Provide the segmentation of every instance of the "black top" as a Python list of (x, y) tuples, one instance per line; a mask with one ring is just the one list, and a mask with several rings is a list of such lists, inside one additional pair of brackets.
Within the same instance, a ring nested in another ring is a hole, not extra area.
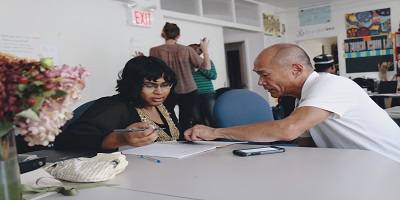
[[(123, 129), (136, 122), (141, 122), (140, 117), (135, 108), (129, 101), (120, 95), (115, 95), (113, 96), (100, 98), (94, 102), (94, 104), (85, 111), (82, 116), (73, 122), (61, 133), (55, 138), (54, 146), (56, 150), (88, 150), (101, 151), (101, 145), (104, 139), (108, 134), (112, 133), (114, 129)], [(168, 110), (171, 114), (170, 116), (179, 130), (180, 134), (179, 138), (183, 140), (183, 132), (178, 123), (177, 117), (173, 111)], [(168, 125), (160, 125), (160, 127), (167, 128), (163, 131), (170, 135), (170, 133)], [(163, 121), (167, 124), (163, 116), (160, 114)], [(115, 149), (112, 151), (116, 151), (119, 149)]]

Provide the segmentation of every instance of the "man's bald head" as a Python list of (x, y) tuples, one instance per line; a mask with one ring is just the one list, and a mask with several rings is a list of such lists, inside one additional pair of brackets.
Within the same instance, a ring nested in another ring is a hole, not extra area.
[(283, 96), (292, 96), (299, 98), (301, 94), (302, 86), (308, 77), (314, 70), (311, 64), (310, 59), (304, 50), (293, 44), (282, 43), (280, 44), (273, 45), (263, 50), (255, 59), (253, 71), (257, 73), (259, 76), (258, 84), (270, 92), (271, 96), (277, 98)]
[(306, 52), (303, 49), (296, 45), (287, 43), (280, 43), (271, 46), (265, 49), (259, 54), (255, 60), (255, 63), (260, 61), (265, 62), (265, 60), (269, 60), (269, 64), (270, 63), (276, 66), (285, 67), (290, 67), (292, 64), (297, 63), (302, 65), (306, 68), (313, 70), (312, 63), (311, 65), (310, 59)]

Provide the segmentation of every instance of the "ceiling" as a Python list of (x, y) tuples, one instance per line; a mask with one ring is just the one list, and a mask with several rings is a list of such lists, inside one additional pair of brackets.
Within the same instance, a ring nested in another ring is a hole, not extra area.
[(258, 2), (267, 4), (271, 6), (278, 7), (286, 10), (287, 9), (305, 8), (310, 7), (321, 5), (333, 4), (342, 2), (351, 1), (349, 0), (255, 0)]

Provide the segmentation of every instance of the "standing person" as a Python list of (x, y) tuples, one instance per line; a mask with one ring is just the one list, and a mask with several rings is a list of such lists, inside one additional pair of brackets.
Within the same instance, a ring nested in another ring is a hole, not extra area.
[(311, 135), (310, 139), (315, 143), (317, 147), (328, 148), (357, 149), (368, 150), (376, 152), (400, 163), (400, 127), (392, 120), (388, 114), (373, 101), (363, 89), (350, 79), (343, 77), (326, 73), (321, 75), (314, 71), (309, 58), (303, 49), (293, 44), (280, 43), (264, 49), (255, 59), (253, 71), (259, 75), (258, 84), (270, 93), (272, 97), (293, 96), (298, 99), (298, 106), (288, 117), (278, 120), (228, 128), (212, 128), (201, 125), (197, 125), (184, 132), (186, 140), (212, 140), (218, 138), (225, 138), (246, 141), (271, 142), (279, 140), (291, 141), (309, 129)]
[(179, 107), (179, 122), (183, 129), (185, 130), (191, 127), (191, 118), (193, 114), (194, 103), (197, 97), (197, 87), (191, 72), (191, 66), (209, 71), (211, 68), (210, 60), (208, 52), (208, 45), (209, 41), (205, 38), (200, 41), (200, 47), (204, 54), (204, 59), (199, 56), (191, 47), (176, 43), (180, 36), (180, 29), (176, 24), (167, 22), (163, 28), (161, 35), (165, 40), (165, 44), (151, 48), (150, 51), (150, 55), (158, 58), (164, 61), (170, 66), (177, 76), (177, 84), (175, 89), (175, 93), (171, 93), (164, 104), (170, 109), (173, 109), (177, 104)]
[(338, 70), (333, 58), (333, 56), (329, 54), (322, 54), (313, 58), (314, 63), (315, 71), (321, 74), (321, 73), (325, 73), (336, 74)]
[[(212, 81), (217, 78), (217, 73), (213, 62), (210, 59), (211, 66), (211, 70), (205, 70), (194, 68), (192, 68), (192, 74), (196, 83), (198, 92), (197, 100), (196, 100), (193, 113), (193, 124), (200, 124), (207, 125), (212, 127), (216, 127), (215, 120), (213, 114), (213, 110), (216, 98), (216, 93), (213, 86)], [(201, 49), (199, 44), (191, 44), (188, 46), (192, 47), (200, 56), (203, 53)]]
[[(166, 109), (163, 104), (169, 93), (173, 91), (173, 87), (177, 80), (175, 74), (168, 65), (159, 59), (153, 57), (139, 56), (129, 60), (119, 75), (117, 82), (116, 90), (118, 94), (111, 96), (99, 98), (76, 120), (71, 123), (55, 140), (55, 149), (68, 150), (116, 151), (119, 147), (128, 145), (137, 147), (147, 145), (157, 141), (167, 141), (183, 139), (183, 131), (178, 124), (174, 111)], [(130, 129), (132, 128), (146, 128), (146, 130), (135, 132), (123, 132), (113, 131), (116, 129)], [(165, 128), (162, 130), (155, 130), (156, 127)]]

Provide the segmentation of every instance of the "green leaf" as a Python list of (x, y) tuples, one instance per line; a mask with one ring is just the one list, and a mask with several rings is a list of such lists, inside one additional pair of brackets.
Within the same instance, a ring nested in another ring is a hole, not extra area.
[(56, 98), (65, 96), (67, 93), (61, 90), (57, 90), (56, 92), (52, 97)]
[(24, 91), (27, 87), (27, 85), (25, 84), (19, 84), (17, 85), (18, 91)]
[(36, 96), (34, 97), (36, 100), (36, 102), (35, 106), (40, 107), (38, 106), (42, 105), (45, 99), (44, 97), (40, 96)]
[(57, 93), (53, 90), (49, 90), (51, 91), (46, 91), (42, 93), (43, 96), (47, 98), (48, 97), (50, 97), (56, 94)]
[(42, 81), (32, 81), (31, 85), (32, 84), (36, 86), (44, 85), (44, 82)]
[(4, 136), (5, 135), (14, 128), (14, 124), (10, 122), (0, 122), (0, 137)]
[(21, 117), (22, 117), (36, 121), (39, 121), (40, 119), (37, 113), (35, 112), (30, 108), (29, 109), (22, 111), (15, 115)]

